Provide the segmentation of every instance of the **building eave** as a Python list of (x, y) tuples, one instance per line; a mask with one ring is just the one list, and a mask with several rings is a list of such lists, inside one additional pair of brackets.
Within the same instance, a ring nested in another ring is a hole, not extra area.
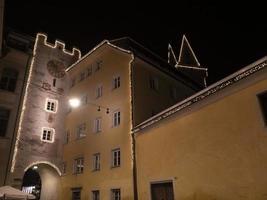
[(84, 60), (89, 56), (92, 54), (101, 47), (106, 44), (111, 47), (120, 51), (124, 53), (132, 54), (132, 52), (128, 50), (126, 50), (111, 43), (107, 40), (104, 40), (97, 45), (81, 58), (74, 63), (69, 67), (66, 70), (66, 72), (70, 71), (72, 69), (78, 64)]
[(155, 124), (158, 123), (164, 119), (171, 116), (180, 111), (193, 105), (193, 104), (203, 100), (226, 88), (235, 84), (241, 80), (248, 77), (257, 72), (267, 67), (267, 56), (265, 56), (257, 61), (243, 68), (236, 72), (217, 82), (202, 90), (195, 94), (176, 104), (168, 108), (154, 116), (141, 123), (133, 128), (132, 131), (134, 133), (138, 132)]

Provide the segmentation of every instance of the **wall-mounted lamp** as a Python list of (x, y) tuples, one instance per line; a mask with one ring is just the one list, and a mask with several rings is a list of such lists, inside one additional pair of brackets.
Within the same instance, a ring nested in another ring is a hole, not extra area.
[(73, 98), (69, 99), (69, 105), (73, 108), (79, 107), (80, 104), (80, 100), (77, 98)]

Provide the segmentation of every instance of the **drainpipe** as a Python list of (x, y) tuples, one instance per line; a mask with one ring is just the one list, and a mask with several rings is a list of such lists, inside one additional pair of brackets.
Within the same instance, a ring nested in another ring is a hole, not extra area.
[(22, 84), (22, 87), (19, 99), (19, 104), (17, 109), (17, 113), (15, 121), (15, 125), (14, 127), (12, 136), (10, 146), (8, 159), (8, 163), (6, 167), (4, 181), (4, 185), (6, 185), (7, 181), (8, 173), (11, 160), (13, 154), (12, 150), (14, 149), (14, 142), (16, 134), (18, 121), (20, 114), (21, 116), (22, 104), (25, 92), (26, 84), (26, 79), (28, 75), (29, 67), (30, 62), (34, 55), (30, 54), (27, 61), (25, 68), (24, 76)]

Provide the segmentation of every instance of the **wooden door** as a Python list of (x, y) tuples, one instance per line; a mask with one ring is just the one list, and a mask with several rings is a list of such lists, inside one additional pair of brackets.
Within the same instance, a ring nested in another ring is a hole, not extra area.
[(151, 184), (151, 190), (152, 200), (174, 200), (173, 186), (172, 182), (168, 182), (164, 183), (159, 183)]

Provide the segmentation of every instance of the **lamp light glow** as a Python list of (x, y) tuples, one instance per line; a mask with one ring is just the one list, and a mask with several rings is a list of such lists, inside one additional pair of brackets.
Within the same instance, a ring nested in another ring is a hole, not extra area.
[(74, 108), (78, 107), (80, 104), (80, 100), (77, 98), (73, 98), (69, 99), (69, 105)]
[(33, 167), (33, 170), (37, 170), (38, 168), (37, 164), (36, 166), (35, 164)]

